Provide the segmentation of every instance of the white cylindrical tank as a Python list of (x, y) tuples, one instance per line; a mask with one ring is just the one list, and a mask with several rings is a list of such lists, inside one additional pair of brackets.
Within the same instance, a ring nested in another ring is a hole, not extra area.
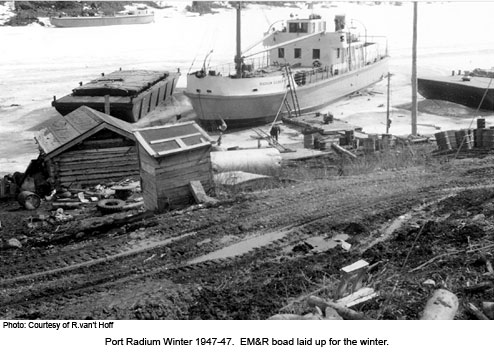
[(279, 151), (274, 148), (263, 148), (261, 149), (251, 149), (227, 151), (214, 151), (210, 153), (213, 171), (217, 173), (231, 171), (241, 171), (259, 174), (273, 175), (275, 173), (281, 168), (281, 156)]

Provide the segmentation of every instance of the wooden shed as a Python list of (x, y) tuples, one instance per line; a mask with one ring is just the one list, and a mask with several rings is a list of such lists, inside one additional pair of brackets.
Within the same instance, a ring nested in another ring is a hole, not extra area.
[(43, 162), (49, 176), (53, 180), (55, 188), (64, 187), (76, 187), (103, 184), (108, 182), (139, 175), (139, 168), (136, 144), (132, 126), (128, 123), (85, 106), (82, 106), (63, 117), (57, 118), (35, 136), (40, 149), (40, 158)]
[(212, 148), (212, 140), (206, 132), (194, 122), (139, 129), (134, 133), (138, 144), (138, 148), (141, 182), (145, 208), (154, 211), (161, 211), (185, 206), (192, 201), (192, 194), (190, 188), (190, 181), (200, 181), (206, 193), (212, 188), (213, 183), (210, 153)]

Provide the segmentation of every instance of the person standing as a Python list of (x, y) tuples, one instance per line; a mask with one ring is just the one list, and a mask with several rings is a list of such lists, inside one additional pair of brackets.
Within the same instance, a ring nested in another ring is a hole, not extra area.
[(277, 123), (275, 123), (271, 128), (270, 133), (271, 137), (275, 140), (278, 141), (279, 134), (281, 131), (281, 129)]

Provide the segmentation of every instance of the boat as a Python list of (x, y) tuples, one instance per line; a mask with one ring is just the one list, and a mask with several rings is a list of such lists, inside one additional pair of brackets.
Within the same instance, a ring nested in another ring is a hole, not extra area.
[(443, 76), (421, 77), (417, 77), (418, 89), (418, 93), (427, 99), (448, 101), (476, 109), (480, 109), (494, 111), (494, 70), (487, 70), (478, 68), (471, 71), (464, 71), (463, 74), (459, 70), (456, 74), (453, 70), (450, 76)]
[(388, 58), (386, 42), (380, 41), (384, 38), (368, 36), (366, 30), (364, 39), (349, 31), (346, 27), (344, 15), (336, 15), (334, 31), (328, 31), (328, 23), (315, 13), (304, 19), (289, 18), (281, 29), (270, 28), (258, 43), (263, 45), (262, 50), (256, 50), (254, 45), (241, 52), (240, 37), (240, 5), (237, 5), (237, 49), (234, 64), (212, 67), (206, 65), (209, 54), (205, 58), (201, 69), (187, 73), (187, 86), (184, 94), (188, 97), (201, 125), (207, 129), (214, 130), (226, 126), (232, 128), (256, 126), (274, 121), (280, 115), (298, 115), (319, 109), (347, 95), (365, 88), (381, 80), (388, 72)]
[(120, 25), (143, 24), (147, 24), (154, 21), (154, 13), (148, 10), (147, 7), (137, 7), (137, 8), (122, 12), (111, 16), (107, 15), (85, 16), (77, 16), (73, 17), (67, 16), (51, 17), (50, 20), (51, 25), (64, 28), (69, 27), (82, 27), (103, 26)]
[(120, 70), (105, 75), (103, 72), (100, 77), (85, 84), (81, 82), (79, 87), (73, 89), (72, 93), (58, 99), (54, 98), (52, 105), (60, 114), (65, 115), (83, 105), (111, 115), (127, 122), (136, 122), (161, 104), (167, 102), (172, 96), (181, 72), (141, 70)]

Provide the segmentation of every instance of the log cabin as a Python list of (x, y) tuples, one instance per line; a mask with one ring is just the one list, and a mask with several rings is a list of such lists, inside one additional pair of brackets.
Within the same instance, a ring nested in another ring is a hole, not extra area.
[(126, 122), (88, 107), (82, 106), (66, 115), (57, 117), (35, 135), (40, 151), (40, 155), (38, 161), (42, 162), (52, 186), (58, 188), (82, 187), (106, 183), (139, 176), (139, 168), (136, 144), (132, 126)]

